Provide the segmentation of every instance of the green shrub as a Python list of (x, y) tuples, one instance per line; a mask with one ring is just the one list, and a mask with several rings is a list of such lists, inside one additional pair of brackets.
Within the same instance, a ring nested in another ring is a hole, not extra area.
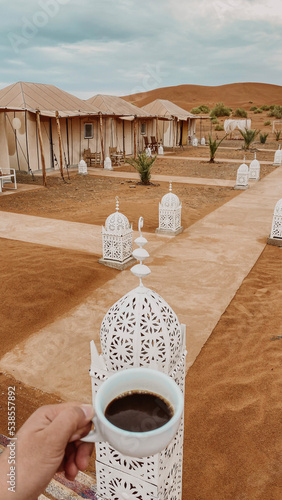
[(254, 129), (248, 129), (244, 130), (239, 130), (239, 131), (242, 136), (244, 140), (244, 149), (247, 150), (248, 150), (250, 146), (255, 139), (258, 134), (259, 134), (260, 130)]
[(258, 108), (255, 106), (251, 106), (250, 109), (250, 111), (256, 111)]
[(269, 111), (270, 107), (271, 106), (264, 104), (266, 105), (263, 105), (259, 108), (264, 111)]
[(264, 126), (270, 126), (271, 125), (271, 121), (267, 120), (269, 121), (265, 121), (264, 124)]
[(273, 110), (275, 107), (275, 105), (270, 105), (269, 108), (269, 110)]
[(156, 156), (152, 157), (147, 157), (146, 152), (141, 152), (143, 153), (138, 154), (137, 158), (132, 157), (127, 159), (127, 162), (135, 168), (139, 174), (141, 183), (144, 184), (150, 184), (151, 172), (152, 167), (157, 157)]
[(196, 107), (192, 109), (191, 108), (191, 113), (194, 114), (206, 114), (210, 112), (210, 110), (208, 106), (206, 105), (199, 105), (201, 106)]
[(212, 117), (211, 121), (212, 121), (213, 124), (218, 124), (219, 122), (217, 118), (216, 117)]
[(212, 140), (212, 138), (210, 134), (209, 135), (209, 142), (210, 158), (209, 163), (214, 163), (215, 155), (217, 150), (219, 146), (227, 136), (226, 134), (220, 141)]
[(280, 140), (280, 136), (282, 131), (280, 129), (279, 131), (275, 131), (274, 133), (275, 135), (276, 141), (279, 141)]
[(224, 129), (224, 127), (222, 125), (218, 124), (215, 126), (215, 131), (223, 131)]
[(208, 114), (210, 112), (210, 108), (206, 105), (203, 105), (199, 106), (199, 107), (201, 111), (201, 113)]
[(233, 113), (234, 118), (235, 117), (238, 117), (247, 118), (248, 115), (246, 110), (245, 110), (241, 108), (237, 108)]
[(230, 116), (231, 112), (231, 108), (226, 107), (221, 101), (220, 103), (216, 103), (215, 107), (211, 110), (210, 115), (212, 117), (217, 117)]
[(257, 108), (254, 112), (255, 114), (259, 114), (264, 112), (259, 108)]
[(193, 108), (189, 111), (193, 114), (197, 114), (195, 115), (200, 114), (200, 109), (199, 107), (195, 107)]
[(265, 143), (266, 143), (267, 138), (269, 134), (267, 133), (261, 133), (259, 137), (260, 137), (260, 143), (264, 144)]
[(274, 117), (278, 119), (281, 119), (282, 117), (282, 106), (278, 105), (275, 105), (274, 108), (269, 110), (268, 116)]

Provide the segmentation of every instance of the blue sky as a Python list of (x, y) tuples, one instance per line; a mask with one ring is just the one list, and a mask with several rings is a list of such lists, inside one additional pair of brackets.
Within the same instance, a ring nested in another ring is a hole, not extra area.
[(82, 98), (87, 98), (98, 93), (121, 95), (147, 91), (154, 88), (184, 84), (216, 85), (247, 81), (282, 84), (282, 0), (144, 0), (33, 0), (0, 0), (1, 23), (0, 46), (1, 69), (0, 84), (1, 88), (18, 81), (27, 81), (53, 84)]

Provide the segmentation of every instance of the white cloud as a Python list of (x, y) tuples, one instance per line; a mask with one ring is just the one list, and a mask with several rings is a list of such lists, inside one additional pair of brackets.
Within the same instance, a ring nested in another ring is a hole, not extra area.
[(243, 21), (256, 22), (261, 21), (268, 22), (275, 25), (282, 25), (282, 5), (281, 0), (192, 0), (188, 2), (185, 0), (179, 0), (175, 3), (174, 0), (168, 0), (171, 11), (177, 19), (189, 24), (197, 23), (198, 30), (201, 30), (201, 22), (207, 23), (211, 31), (219, 29), (223, 24), (230, 24), (239, 21)]

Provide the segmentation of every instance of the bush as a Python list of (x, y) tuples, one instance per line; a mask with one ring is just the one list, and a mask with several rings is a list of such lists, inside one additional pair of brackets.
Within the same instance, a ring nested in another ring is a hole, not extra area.
[(255, 114), (259, 114), (264, 112), (259, 108), (257, 108), (254, 112)]
[(212, 138), (210, 134), (209, 135), (209, 142), (210, 158), (209, 163), (214, 163), (215, 155), (217, 150), (219, 146), (227, 136), (226, 134), (220, 141), (212, 140)]
[(259, 108), (264, 111), (269, 111), (270, 107), (269, 105), (263, 105)]
[(206, 114), (210, 112), (210, 108), (206, 105), (201, 105), (197, 107), (196, 107), (191, 110), (191, 113), (196, 114)]
[(275, 135), (276, 141), (279, 141), (280, 137), (282, 131), (280, 129), (279, 131), (275, 131), (274, 133)]
[(215, 107), (212, 109), (210, 113), (210, 117), (217, 117), (230, 116), (231, 112), (231, 109), (227, 107), (222, 103), (216, 103)]
[(267, 120), (269, 121), (265, 121), (264, 124), (264, 126), (270, 126), (271, 125), (271, 121)]
[(141, 183), (146, 185), (150, 184), (151, 172), (152, 167), (157, 157), (147, 157), (146, 152), (141, 152), (143, 153), (138, 154), (137, 158), (132, 157), (127, 159), (127, 162), (135, 168), (139, 174)]
[(255, 106), (251, 106), (250, 109), (250, 111), (256, 111), (258, 108)]
[(245, 110), (241, 108), (237, 108), (233, 113), (233, 116), (238, 117), (247, 118), (248, 115), (246, 110)]
[(239, 131), (242, 136), (244, 140), (244, 149), (247, 150), (248, 150), (250, 146), (255, 139), (258, 134), (259, 134), (260, 130), (254, 129), (247, 129), (243, 131), (241, 130), (239, 130)]
[(268, 116), (274, 117), (278, 119), (281, 119), (282, 117), (282, 106), (278, 105), (275, 105), (274, 108), (269, 110)]
[(215, 126), (215, 131), (223, 131), (224, 129), (224, 127), (222, 125), (218, 124)]
[(216, 117), (212, 117), (211, 120), (212, 124), (218, 124), (219, 122), (217, 118)]
[(269, 134), (267, 133), (261, 133), (260, 136), (260, 143), (264, 144), (265, 142), (266, 144), (266, 140)]

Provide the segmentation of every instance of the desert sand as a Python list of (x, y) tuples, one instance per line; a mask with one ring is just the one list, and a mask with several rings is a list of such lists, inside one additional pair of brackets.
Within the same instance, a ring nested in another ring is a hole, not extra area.
[[(185, 410), (185, 446), (183, 488), (183, 500), (280, 500), (282, 491), (280, 467), (282, 454), (280, 433), (281, 351), (278, 343), (282, 341), (281, 282), (282, 275), (281, 248), (266, 246), (264, 252), (242, 284), (236, 295), (224, 313), (186, 377)], [(2, 260), (2, 279), (6, 284), (1, 299), (5, 306), (1, 315), (1, 356), (22, 340), (28, 338), (41, 328), (59, 318), (87, 298), (91, 291), (116, 275), (117, 271), (99, 266), (95, 255), (2, 239), (0, 243)], [(94, 224), (104, 224), (106, 216), (114, 210), (116, 195), (120, 195), (122, 212), (131, 217), (135, 227), (141, 212), (146, 222), (146, 231), (153, 231), (157, 222), (157, 212), (151, 209), (152, 200), (167, 192), (168, 185), (144, 187), (131, 182), (80, 177), (72, 175), (70, 184), (63, 184), (61, 180), (49, 177), (47, 189), (0, 198), (0, 210)], [(227, 188), (216, 188), (204, 186), (183, 186), (175, 184), (173, 189), (183, 200), (183, 222), (186, 228), (240, 193)], [(218, 178), (235, 178), (236, 166), (226, 163), (210, 165), (205, 162), (161, 159), (155, 170), (172, 175), (191, 175)], [(17, 426), (21, 424), (36, 407), (62, 400), (55, 392), (48, 394), (13, 379), (10, 374), (0, 373), (1, 387), (4, 394), (8, 385), (16, 385), (18, 398)], [(0, 421), (0, 433), (7, 433), (6, 410), (3, 404)], [(265, 165), (264, 176), (273, 171), (272, 165)], [(273, 160), (273, 153), (265, 153), (265, 161)], [(35, 182), (41, 183), (40, 177)], [(90, 470), (94, 467), (92, 460)]]

